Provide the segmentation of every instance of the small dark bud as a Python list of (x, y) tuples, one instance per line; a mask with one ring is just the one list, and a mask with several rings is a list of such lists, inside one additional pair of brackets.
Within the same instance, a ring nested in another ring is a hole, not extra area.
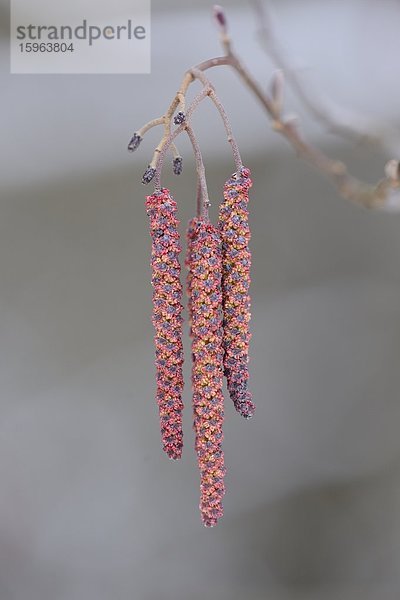
[(139, 146), (143, 138), (135, 132), (128, 145), (128, 150), (131, 152), (135, 151)]
[(173, 171), (175, 175), (179, 175), (182, 173), (183, 167), (183, 161), (182, 157), (177, 157), (173, 159)]
[(221, 6), (215, 4), (214, 9), (214, 15), (218, 23), (222, 29), (226, 30), (227, 24), (225, 14)]
[(157, 170), (149, 165), (144, 173), (142, 177), (142, 184), (147, 184), (152, 180), (155, 175), (156, 171)]
[(185, 114), (181, 111), (180, 111), (175, 115), (174, 119), (174, 123), (175, 125), (179, 125), (183, 123), (185, 120)]

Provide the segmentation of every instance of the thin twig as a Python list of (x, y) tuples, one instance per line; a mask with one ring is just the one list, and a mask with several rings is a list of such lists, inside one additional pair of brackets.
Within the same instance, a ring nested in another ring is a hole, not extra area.
[(196, 164), (196, 169), (198, 177), (200, 192), (197, 203), (197, 216), (205, 220), (209, 219), (208, 209), (209, 205), (209, 201), (205, 171), (204, 164), (199, 144), (192, 128), (187, 122), (185, 128), (193, 147)]
[(192, 127), (189, 122), (191, 116), (198, 105), (209, 93), (209, 88), (204, 88), (194, 99), (188, 109), (185, 121), (170, 134), (164, 144), (158, 156), (158, 160), (156, 164), (155, 185), (156, 192), (161, 190), (161, 183), (160, 181), (163, 163), (167, 150), (172, 144), (174, 138), (184, 131), (187, 133), (193, 148), (195, 158), (198, 181), (197, 208), (197, 216), (205, 220), (209, 219), (208, 207), (210, 206), (204, 164), (200, 147)]
[(181, 155), (175, 143), (171, 143), (171, 146), (170, 146), (172, 154), (173, 154), (173, 158), (181, 158)]
[(159, 143), (160, 149), (157, 154), (154, 164), (155, 173), (154, 178), (154, 183), (156, 191), (161, 190), (161, 174), (165, 155), (168, 149), (173, 142), (173, 140), (185, 130), (186, 126), (189, 121), (192, 114), (202, 100), (207, 97), (210, 89), (204, 88), (193, 100), (187, 111), (185, 121), (171, 133), (167, 137), (163, 142), (163, 144)]
[(194, 76), (194, 77), (202, 82), (204, 86), (209, 88), (210, 90), (208, 95), (213, 102), (219, 112), (226, 131), (228, 141), (231, 145), (237, 172), (239, 172), (243, 166), (240, 153), (237, 142), (236, 142), (231, 125), (223, 105), (215, 91), (214, 87), (202, 71), (195, 67), (189, 70)]
[(143, 137), (146, 132), (152, 128), (156, 126), (160, 125), (164, 123), (164, 117), (161, 117), (153, 119), (141, 127), (136, 133), (138, 136)]
[(283, 70), (288, 83), (293, 89), (312, 116), (325, 126), (331, 132), (359, 143), (369, 143), (386, 149), (388, 145), (384, 138), (380, 127), (372, 121), (344, 108), (336, 106), (313, 87), (311, 88), (309, 81), (304, 81), (300, 71), (293, 66), (290, 61), (275, 34), (270, 13), (267, 9), (266, 3), (261, 0), (252, 0), (256, 13), (258, 29), (258, 37), (263, 48), (278, 68)]
[[(224, 122), (229, 141), (232, 147), (235, 163), (241, 162), (240, 158), (240, 154), (225, 112), (216, 94), (213, 86), (203, 72), (213, 67), (229, 63), (224, 61), (224, 56), (218, 58), (205, 61), (193, 67), (186, 72), (179, 89), (162, 119), (164, 123), (164, 135), (155, 150), (151, 161), (148, 167), (155, 168), (158, 161), (158, 156), (166, 142), (171, 132), (172, 116), (178, 106), (185, 118), (187, 118), (185, 111), (185, 100), (187, 91), (190, 84), (197, 79), (206, 87), (210, 90), (209, 95), (219, 111)], [(154, 123), (147, 124), (147, 129), (160, 123), (158, 118)]]
[(297, 153), (301, 157), (327, 177), (333, 184), (338, 192), (342, 197), (366, 208), (381, 208), (400, 209), (400, 182), (398, 167), (396, 171), (396, 177), (386, 177), (373, 186), (359, 180), (349, 174), (345, 165), (341, 162), (330, 158), (320, 150), (311, 146), (302, 136), (297, 125), (290, 119), (283, 117), (277, 103), (267, 95), (233, 50), (231, 39), (228, 33), (226, 17), (222, 8), (216, 5), (214, 12), (220, 31), (221, 43), (226, 53), (226, 60), (225, 64), (229, 64), (237, 73), (243, 82), (259, 100), (271, 119), (273, 129), (283, 135), (293, 147)]
[[(150, 175), (148, 182), (155, 173), (155, 187), (160, 190), (160, 178), (165, 152), (172, 142), (185, 128), (191, 114), (201, 100), (208, 95), (213, 100), (223, 117), (225, 125), (229, 122), (225, 119), (224, 111), (220, 110), (221, 105), (210, 82), (204, 75), (206, 70), (219, 66), (230, 66), (237, 73), (244, 84), (257, 98), (271, 120), (272, 128), (286, 138), (298, 155), (328, 178), (342, 197), (366, 208), (381, 208), (395, 210), (400, 210), (400, 175), (399, 162), (393, 158), (388, 164), (390, 168), (385, 168), (385, 177), (375, 185), (370, 185), (350, 175), (342, 162), (332, 159), (319, 149), (311, 145), (302, 135), (296, 122), (282, 114), (283, 75), (279, 72), (274, 75), (271, 86), (271, 96), (266, 93), (234, 51), (228, 29), (225, 13), (221, 7), (214, 6), (214, 15), (219, 28), (221, 43), (226, 55), (204, 61), (186, 72), (180, 86), (164, 116), (144, 126), (148, 128), (163, 121), (164, 127), (164, 135), (156, 148), (149, 167)], [(184, 115), (186, 93), (191, 83), (198, 79), (206, 86), (192, 104), (190, 109)], [(184, 119), (182, 124), (171, 134), (172, 118), (178, 106), (183, 113)], [(241, 162), (240, 157), (230, 139), (236, 160)], [(228, 139), (232, 136), (228, 132)]]
[(212, 100), (220, 113), (222, 119), (224, 124), (227, 135), (227, 140), (231, 145), (237, 173), (238, 172), (239, 174), (243, 166), (243, 165), (238, 145), (234, 137), (230, 122), (228, 118), (225, 110), (222, 103), (216, 94), (214, 90), (212, 90), (209, 95)]

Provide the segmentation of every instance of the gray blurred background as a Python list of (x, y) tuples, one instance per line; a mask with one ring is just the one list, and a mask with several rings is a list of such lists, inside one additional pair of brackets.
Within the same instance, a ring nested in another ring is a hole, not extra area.
[[(0, 600), (314, 600), (398, 599), (400, 590), (400, 402), (400, 278), (400, 215), (363, 211), (341, 200), (322, 177), (296, 158), (286, 142), (273, 133), (260, 107), (231, 71), (210, 73), (229, 114), (245, 161), (254, 174), (251, 204), (253, 266), (252, 389), (258, 409), (254, 420), (243, 422), (227, 401), (225, 447), (228, 471), (224, 518), (215, 530), (202, 527), (198, 512), (198, 477), (192, 445), (189, 359), (186, 364), (185, 453), (181, 462), (170, 462), (161, 452), (154, 388), (148, 224), (144, 208), (145, 189), (139, 182), (160, 134), (153, 130), (133, 157), (125, 151), (130, 136), (143, 122), (164, 112), (186, 68), (221, 51), (211, 18), (211, 3), (153, 0), (151, 76), (12, 76), (8, 74), (8, 7), (1, 1), (0, 322)], [(384, 124), (394, 146), (400, 138), (400, 89), (398, 78), (400, 3), (396, 0), (300, 0), (269, 2), (282, 44), (330, 99)], [(303, 130), (331, 155), (346, 161), (353, 173), (373, 183), (381, 177), (388, 154), (334, 138), (308, 116), (291, 92), (286, 93), (287, 110), (301, 115)], [(224, 181), (234, 169), (222, 126), (211, 107), (204, 103), (193, 121), (203, 148), (215, 216)], [(267, 85), (274, 68), (255, 41), (256, 20), (249, 4), (227, 0), (226, 5), (236, 48), (258, 78)], [(178, 142), (185, 159), (185, 173), (177, 180), (166, 165), (164, 184), (171, 187), (179, 204), (182, 233), (195, 205), (195, 175), (188, 142), (181, 138)]]

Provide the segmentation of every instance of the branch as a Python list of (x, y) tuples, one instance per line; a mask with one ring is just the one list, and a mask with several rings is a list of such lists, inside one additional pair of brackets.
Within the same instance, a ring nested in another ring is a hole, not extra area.
[(291, 119), (282, 115), (282, 103), (283, 75), (279, 73), (274, 75), (271, 86), (272, 96), (267, 95), (233, 50), (231, 39), (228, 32), (227, 20), (223, 9), (215, 5), (214, 10), (215, 19), (219, 28), (221, 43), (225, 51), (227, 62), (237, 73), (243, 82), (258, 99), (271, 119), (273, 129), (283, 135), (296, 151), (298, 155), (318, 170), (328, 178), (342, 197), (366, 208), (380, 208), (392, 210), (400, 210), (400, 175), (399, 162), (395, 160), (389, 161), (391, 168), (386, 168), (385, 172), (386, 176), (373, 186), (361, 181), (349, 174), (345, 165), (341, 162), (330, 158), (320, 150), (310, 145), (301, 134), (298, 125)]
[(372, 119), (364, 118), (353, 112), (335, 105), (312, 86), (309, 81), (305, 82), (300, 71), (294, 67), (279, 42), (275, 34), (270, 13), (262, 0), (253, 0), (257, 18), (258, 34), (262, 47), (278, 68), (283, 70), (288, 82), (312, 116), (325, 126), (331, 132), (352, 140), (359, 144), (364, 143), (372, 144), (386, 149), (387, 144), (382, 134), (382, 128), (373, 123)]
[(198, 175), (197, 200), (197, 216), (207, 220), (209, 219), (208, 209), (210, 204), (207, 187), (204, 164), (200, 147), (192, 127), (189, 124), (190, 117), (202, 100), (210, 94), (211, 88), (207, 85), (194, 99), (191, 104), (184, 119), (179, 127), (167, 137), (157, 158), (155, 172), (155, 187), (156, 191), (161, 191), (161, 184), (160, 180), (164, 157), (169, 147), (173, 145), (173, 141), (182, 131), (186, 131), (192, 145), (195, 158), (197, 175)]
[[(242, 81), (257, 98), (271, 120), (272, 129), (283, 135), (299, 156), (323, 174), (335, 187), (339, 195), (346, 199), (366, 208), (378, 208), (386, 210), (400, 210), (400, 171), (399, 162), (394, 159), (388, 162), (385, 168), (385, 177), (375, 185), (370, 185), (352, 176), (342, 162), (332, 159), (321, 150), (311, 145), (302, 135), (297, 122), (291, 118), (282, 114), (283, 106), (283, 89), (284, 83), (283, 74), (279, 71), (273, 75), (269, 95), (264, 91), (233, 49), (225, 13), (221, 7), (214, 6), (214, 16), (220, 32), (220, 38), (225, 54), (205, 61), (188, 70), (185, 74), (179, 88), (166, 112), (163, 116), (148, 123), (134, 134), (129, 145), (130, 150), (136, 150), (142, 140), (144, 133), (158, 124), (164, 124), (164, 134), (154, 153), (153, 157), (142, 179), (142, 183), (148, 183), (156, 176), (156, 189), (160, 189), (160, 178), (165, 153), (177, 136), (190, 126), (190, 116), (201, 100), (209, 96), (219, 111), (224, 123), (233, 151), (236, 165), (241, 165), (240, 155), (224, 110), (210, 82), (203, 72), (218, 66), (230, 66), (239, 76)], [(203, 84), (203, 89), (186, 112), (186, 96), (189, 86), (197, 79)], [(183, 160), (178, 156), (180, 173)], [(172, 123), (179, 125), (172, 133)], [(173, 116), (178, 107), (179, 111)]]

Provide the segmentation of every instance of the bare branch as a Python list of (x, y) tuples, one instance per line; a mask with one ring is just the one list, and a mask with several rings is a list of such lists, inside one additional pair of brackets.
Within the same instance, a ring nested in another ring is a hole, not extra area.
[(262, 47), (278, 68), (283, 70), (288, 83), (293, 89), (309, 112), (315, 118), (331, 132), (358, 143), (366, 143), (375, 145), (389, 151), (391, 147), (387, 141), (383, 125), (374, 122), (372, 118), (362, 117), (357, 113), (336, 105), (313, 86), (311, 81), (304, 78), (304, 71), (295, 67), (276, 37), (270, 13), (267, 9), (266, 4), (263, 0), (253, 0), (257, 18), (258, 30), (258, 36)]
[(156, 157), (153, 167), (154, 171), (155, 189), (159, 191), (161, 188), (161, 174), (165, 155), (168, 149), (173, 143), (174, 139), (186, 129), (189, 123), (192, 114), (203, 99), (206, 98), (209, 92), (209, 88), (204, 88), (193, 100), (186, 114), (186, 117), (182, 124), (166, 137), (164, 135), (162, 140), (156, 149)]
[[(228, 30), (226, 30), (220, 40), (226, 52), (230, 64), (240, 77), (243, 82), (258, 99), (271, 119), (273, 129), (283, 135), (296, 151), (299, 156), (317, 169), (328, 178), (342, 197), (366, 208), (378, 208), (394, 210), (400, 210), (400, 178), (385, 177), (374, 186), (365, 183), (350, 175), (342, 162), (331, 159), (320, 150), (312, 146), (301, 136), (298, 126), (294, 124), (292, 119), (283, 116), (274, 99), (267, 95), (233, 50)], [(272, 87), (276, 89), (276, 80)]]
[[(236, 165), (241, 165), (240, 155), (224, 110), (209, 79), (204, 75), (205, 71), (218, 66), (230, 66), (259, 101), (271, 120), (272, 128), (286, 138), (298, 155), (328, 178), (342, 197), (366, 208), (377, 208), (389, 210), (400, 210), (400, 178), (398, 161), (392, 160), (387, 164), (384, 177), (375, 185), (370, 185), (361, 181), (349, 174), (346, 167), (342, 162), (332, 159), (321, 150), (311, 145), (301, 134), (298, 122), (291, 117), (283, 114), (283, 96), (284, 80), (282, 72), (276, 72), (273, 76), (270, 88), (270, 95), (264, 91), (233, 49), (225, 13), (219, 5), (214, 10), (215, 19), (219, 29), (221, 42), (226, 54), (205, 61), (188, 70), (185, 75), (178, 90), (164, 116), (148, 123), (135, 134), (141, 136), (153, 125), (164, 123), (164, 134), (156, 149), (144, 177), (145, 182), (150, 181), (154, 176), (156, 189), (160, 189), (160, 178), (165, 153), (177, 136), (185, 130), (191, 138), (190, 116), (202, 100), (208, 96), (212, 99), (221, 114), (234, 154)], [(186, 94), (191, 83), (198, 79), (205, 87), (193, 101), (187, 111), (185, 107)], [(180, 108), (174, 121), (181, 124), (171, 133), (173, 116), (177, 108)], [(196, 158), (198, 164), (198, 148), (192, 141)], [(199, 178), (204, 176), (204, 168), (199, 171)], [(205, 191), (205, 202), (209, 202)], [(326, 115), (322, 113), (321, 118), (326, 119)], [(205, 183), (201, 187), (206, 190)]]

